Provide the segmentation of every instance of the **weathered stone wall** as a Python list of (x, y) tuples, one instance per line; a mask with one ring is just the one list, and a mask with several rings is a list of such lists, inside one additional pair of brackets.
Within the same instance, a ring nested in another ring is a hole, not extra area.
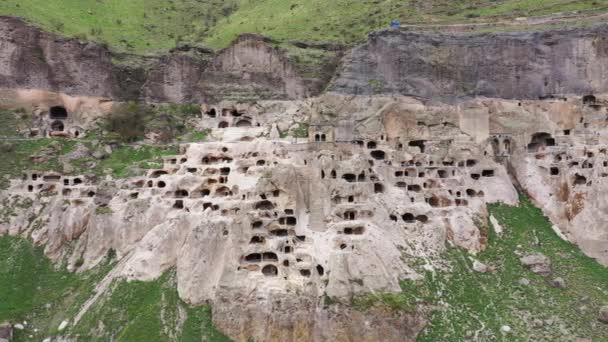
[(111, 55), (105, 48), (97, 44), (89, 43), (84, 44), (74, 39), (64, 39), (28, 26), (18, 19), (7, 17), (0, 17), (0, 87), (13, 88), (26, 88), (59, 91), (75, 95), (81, 95), (119, 98), (124, 89), (129, 86), (125, 78), (118, 75), (119, 71), (111, 62)]
[(556, 94), (583, 94), (608, 91), (608, 69), (604, 68), (608, 61), (608, 26), (604, 25), (591, 28), (546, 32), (507, 32), (473, 35), (413, 33), (392, 29), (372, 33), (366, 43), (356, 47), (344, 60), (343, 67), (330, 89), (341, 93), (358, 94), (386, 94), (391, 93), (427, 97), (447, 97), (480, 96), (503, 98), (535, 99)]
[[(207, 102), (225, 99), (300, 99), (319, 92), (324, 87), (314, 80), (304, 79), (300, 76), (284, 51), (263, 37), (252, 35), (243, 35), (229, 47), (215, 54), (210, 50), (187, 48), (176, 49), (166, 56), (149, 57), (115, 54), (103, 46), (95, 43), (82, 43), (75, 39), (62, 38), (27, 25), (18, 18), (0, 17), (0, 87), (16, 89), (35, 89), (59, 92), (71, 95), (82, 95), (124, 100), (145, 100), (151, 102)], [(116, 65), (113, 60), (122, 61)]]

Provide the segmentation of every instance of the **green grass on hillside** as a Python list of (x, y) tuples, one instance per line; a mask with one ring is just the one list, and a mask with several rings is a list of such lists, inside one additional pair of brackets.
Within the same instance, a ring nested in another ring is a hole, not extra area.
[(171, 1), (153, 0), (33, 0), (2, 0), (0, 4), (0, 14), (24, 17), (50, 31), (70, 36), (89, 39), (106, 43), (120, 51), (128, 51), (140, 53), (154, 53), (174, 48), (186, 33), (193, 35), (192, 39), (201, 40), (205, 27), (213, 24), (218, 16), (228, 14), (233, 1), (219, 0), (200, 1), (196, 0), (177, 0)]
[[(56, 268), (44, 255), (41, 247), (33, 247), (31, 242), (19, 237), (2, 236), (0, 240), (0, 322), (9, 321), (16, 323), (25, 321), (29, 322), (27, 330), (22, 333), (16, 332), (15, 341), (38, 340), (57, 334), (57, 329), (62, 321), (68, 319), (75, 314), (79, 307), (92, 293), (95, 282), (100, 280), (107, 270), (106, 266), (79, 275), (69, 272), (63, 267)], [(32, 334), (34, 338), (25, 338)]]
[[(4, 161), (0, 165), (0, 174), (3, 176), (0, 179), (0, 189), (6, 188), (9, 183), (9, 178), (19, 177), (24, 170), (54, 171), (62, 169), (59, 162), (59, 156), (69, 153), (75, 146), (77, 142), (60, 139), (35, 139), (16, 141), (0, 141), (0, 159)], [(39, 154), (44, 151), (53, 151), (48, 160), (42, 161), (32, 160), (31, 156)]]
[(350, 44), (364, 39), (370, 31), (389, 26), (390, 20), (400, 20), (404, 23), (429, 24), (468, 22), (476, 18), (491, 19), (498, 17), (511, 17), (544, 15), (564, 11), (608, 11), (608, 0), (506, 0), (502, 1), (488, 0), (236, 0), (174, 0), (168, 1), (154, 0), (4, 0), (0, 2), (0, 14), (20, 16), (53, 32), (104, 42), (118, 50), (149, 54), (165, 51), (176, 46), (180, 42), (195, 44), (203, 44), (216, 48), (226, 47), (237, 35), (244, 33), (259, 33), (278, 40), (298, 40), (314, 42), (329, 42)]
[[(370, 295), (354, 300), (354, 305), (363, 310), (372, 305), (384, 304), (396, 310), (412, 311), (417, 306), (432, 307), (429, 324), (417, 339), (421, 341), (497, 340), (502, 341), (563, 341), (565, 336), (573, 338), (589, 338), (593, 341), (604, 341), (608, 339), (608, 326), (597, 321), (600, 306), (608, 304), (608, 269), (586, 256), (575, 246), (559, 238), (553, 231), (550, 223), (543, 215), (541, 211), (524, 198), (520, 206), (490, 205), (490, 212), (502, 223), (506, 233), (500, 238), (489, 228), (489, 244), (488, 249), (477, 256), (479, 260), (497, 269), (490, 273), (473, 272), (471, 256), (461, 249), (451, 248), (442, 256), (453, 268), (451, 272), (422, 272), (426, 276), (420, 281), (406, 281), (402, 283), (403, 292), (399, 294)], [(548, 279), (528, 271), (520, 262), (518, 254), (540, 252), (551, 258), (553, 273)], [(551, 286), (549, 280), (560, 277), (566, 280), (567, 288), (561, 289)], [(530, 285), (521, 285), (517, 282), (523, 278), (530, 279)], [(504, 324), (513, 330), (507, 334), (500, 331)]]
[[(168, 146), (164, 147), (158, 146), (139, 145), (133, 146), (126, 145), (118, 148), (101, 160), (97, 160), (91, 157), (85, 157), (72, 161), (72, 165), (75, 166), (75, 172), (79, 173), (101, 175), (109, 174), (116, 178), (125, 178), (135, 176), (144, 172), (141, 172), (148, 169), (160, 168), (163, 167), (162, 156), (178, 154), (177, 147), (173, 146)], [(95, 163), (93, 167), (88, 166), (91, 162)]]
[(175, 271), (170, 271), (154, 282), (133, 282), (119, 281), (112, 285), (110, 291), (97, 301), (76, 327), (70, 325), (64, 332), (59, 332), (58, 328), (62, 321), (73, 319), (85, 301), (93, 295), (93, 289), (114, 264), (114, 253), (108, 253), (108, 258), (105, 264), (93, 270), (78, 274), (69, 272), (63, 267), (55, 266), (44, 255), (41, 247), (34, 247), (30, 241), (20, 237), (1, 236), (0, 241), (0, 322), (28, 323), (23, 331), (15, 330), (15, 342), (26, 341), (41, 341), (45, 338), (60, 335), (78, 336), (81, 341), (160, 341), (199, 341), (222, 342), (230, 340), (214, 327), (209, 306), (192, 307), (179, 300), (175, 286)]
[[(111, 339), (117, 342), (140, 341), (152, 342), (177, 341), (202, 341), (219, 342), (230, 341), (227, 337), (217, 331), (212, 322), (210, 306), (190, 307), (179, 299), (175, 282), (175, 271), (169, 271), (158, 280), (151, 282), (133, 282), (119, 281), (112, 286), (111, 292), (103, 296), (90, 310), (70, 333), (88, 341), (106, 341)], [(104, 326), (103, 331), (99, 331), (98, 326)]]

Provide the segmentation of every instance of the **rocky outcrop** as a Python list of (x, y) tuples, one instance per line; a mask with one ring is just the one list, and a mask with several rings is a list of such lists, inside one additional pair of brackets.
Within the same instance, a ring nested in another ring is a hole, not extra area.
[(126, 94), (132, 94), (131, 88), (137, 88), (139, 82), (136, 69), (123, 69), (117, 67), (111, 63), (112, 56), (106, 48), (98, 44), (92, 43), (82, 43), (75, 39), (66, 39), (42, 31), (25, 24), (19, 19), (8, 17), (0, 17), (0, 87), (37, 89), (63, 92), (73, 95), (80, 95), (115, 98), (124, 98)]
[[(71, 270), (89, 269), (106, 259), (109, 250), (114, 250), (122, 265), (118, 274), (128, 279), (153, 280), (172, 268), (176, 269), (178, 294), (189, 304), (213, 303), (215, 323), (233, 338), (244, 341), (249, 336), (266, 341), (325, 341), (345, 338), (394, 341), (413, 340), (426, 321), (423, 314), (398, 312), (377, 305), (365, 312), (340, 306), (370, 293), (400, 293), (400, 280), (421, 278), (408, 262), (409, 258), (429, 260), (429, 267), (444, 267), (434, 258), (446, 248), (446, 241), (475, 253), (487, 247), (486, 235), (476, 222), (487, 217), (486, 203), (501, 202), (515, 204), (519, 200), (504, 166), (496, 163), (483, 136), (467, 135), (458, 128), (461, 120), (457, 110), (439, 112), (413, 99), (388, 97), (360, 98), (328, 96), (312, 100), (292, 101), (260, 101), (248, 107), (240, 103), (222, 103), (205, 110), (198, 129), (210, 129), (209, 142), (182, 144), (179, 155), (164, 157), (163, 168), (148, 171), (146, 175), (124, 180), (104, 180), (55, 172), (26, 172), (0, 199), (17, 212), (0, 222), (0, 234), (26, 235), (45, 248), (45, 254), (55, 260), (67, 260)], [(309, 120), (309, 138), (267, 138), (271, 129), (287, 132), (293, 123)], [(32, 205), (19, 205), (27, 199)]]
[[(189, 49), (182, 49), (162, 58), (151, 70), (143, 87), (145, 99), (150, 102), (213, 102), (224, 100), (296, 99), (300, 99), (317, 94), (329, 80), (325, 73), (322, 79), (305, 79), (299, 73), (285, 51), (270, 40), (258, 35), (245, 34), (241, 36), (229, 47), (214, 55), (212, 51)], [(336, 65), (330, 65), (330, 75)]]
[(480, 96), (503, 98), (536, 99), (557, 94), (586, 94), (608, 91), (608, 70), (604, 67), (608, 62), (608, 26), (604, 25), (590, 28), (545, 32), (504, 32), (488, 34), (470, 35), (416, 33), (390, 29), (372, 33), (366, 43), (357, 47), (345, 58), (343, 68), (331, 86), (332, 91), (353, 94), (398, 94), (425, 97), (447, 97)]
[(200, 83), (204, 78), (204, 71), (208, 62), (213, 56), (211, 51), (202, 51), (190, 50), (188, 51), (177, 51), (160, 59), (149, 72), (145, 83), (143, 86), (143, 97), (148, 102), (168, 102), (177, 103), (200, 102), (204, 100), (203, 94), (200, 88)]
[(205, 74), (201, 84), (203, 93), (209, 98), (236, 99), (297, 99), (307, 97), (310, 93), (302, 79), (288, 60), (285, 54), (279, 49), (272, 46), (270, 41), (260, 36), (247, 34), (241, 36), (229, 47), (218, 54), (211, 63)]
[(32, 89), (52, 91), (73, 96), (81, 95), (122, 100), (145, 100), (149, 102), (191, 102), (214, 101), (224, 99), (300, 99), (319, 92), (330, 79), (324, 74), (322, 79), (305, 79), (300, 76), (285, 52), (263, 37), (252, 35), (242, 35), (229, 47), (215, 54), (211, 50), (183, 47), (173, 50), (166, 56), (146, 57), (113, 53), (104, 46), (94, 43), (83, 43), (76, 39), (63, 38), (28, 25), (16, 18), (0, 17), (0, 87), (11, 89)]

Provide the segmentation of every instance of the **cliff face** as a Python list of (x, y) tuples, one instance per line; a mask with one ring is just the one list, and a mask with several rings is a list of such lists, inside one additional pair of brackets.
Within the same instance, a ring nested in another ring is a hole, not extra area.
[(151, 102), (173, 102), (178, 103), (198, 101), (202, 101), (203, 97), (198, 86), (203, 74), (205, 65), (204, 58), (192, 56), (185, 53), (176, 53), (171, 55), (163, 57), (153, 68), (148, 74), (143, 89), (143, 95), (145, 100)]
[(247, 98), (288, 99), (295, 99), (307, 97), (311, 94), (305, 86), (304, 82), (287, 59), (277, 48), (273, 47), (260, 36), (252, 35), (243, 35), (233, 45), (219, 53), (206, 71), (202, 84), (203, 91), (207, 96), (212, 97), (222, 94), (226, 97), (234, 99)]
[(506, 98), (532, 99), (557, 94), (586, 94), (608, 90), (608, 70), (604, 67), (608, 61), (608, 26), (598, 26), (593, 28), (551, 32), (503, 33), (475, 35), (441, 35), (412, 33), (392, 29), (372, 33), (366, 43), (356, 48), (345, 58), (343, 68), (330, 88), (336, 92), (356, 94), (393, 93), (426, 97), (446, 97), (479, 96)]
[(119, 97), (122, 88), (117, 68), (112, 65), (110, 53), (98, 44), (82, 44), (73, 39), (63, 39), (27, 26), (21, 20), (7, 17), (0, 17), (0, 86), (10, 88), (32, 88), (46, 90), (60, 91), (77, 95), (83, 95), (107, 97)]
[[(144, 58), (138, 56), (116, 55), (99, 44), (91, 43), (81, 43), (75, 39), (68, 39), (44, 32), (25, 24), (19, 19), (0, 16), (0, 87), (48, 90), (74, 95), (94, 96), (122, 100), (144, 100), (152, 102), (196, 102), (225, 99), (299, 99), (317, 93), (323, 87), (310, 80), (304, 81), (283, 51), (261, 37), (253, 35), (243, 35), (231, 46), (214, 55), (212, 51), (198, 51), (192, 48), (185, 51), (175, 51), (165, 56)], [(113, 64), (112, 59), (135, 59), (136, 63)]]

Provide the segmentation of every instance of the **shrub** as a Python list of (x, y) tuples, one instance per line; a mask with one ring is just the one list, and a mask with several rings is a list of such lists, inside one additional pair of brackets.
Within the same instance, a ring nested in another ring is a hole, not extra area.
[(80, 258), (75, 262), (74, 267), (76, 268), (80, 268), (84, 263), (84, 259), (82, 257)]
[(104, 129), (111, 133), (114, 133), (122, 142), (133, 142), (144, 138), (146, 127), (146, 122), (152, 115), (152, 111), (147, 106), (133, 102), (130, 102), (125, 104), (119, 105), (117, 109), (106, 118), (102, 125)]

